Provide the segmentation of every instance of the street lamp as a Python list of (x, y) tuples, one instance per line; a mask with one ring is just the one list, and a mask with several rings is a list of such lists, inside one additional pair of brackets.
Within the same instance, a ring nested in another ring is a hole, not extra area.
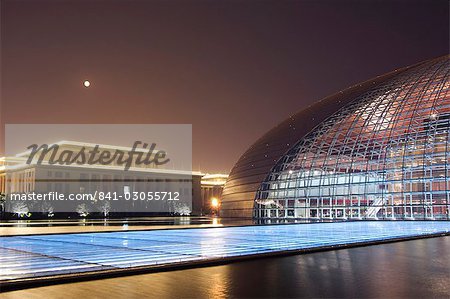
[(220, 204), (219, 199), (215, 197), (212, 197), (211, 199), (211, 203), (210, 203), (213, 213), (213, 214), (218, 215)]

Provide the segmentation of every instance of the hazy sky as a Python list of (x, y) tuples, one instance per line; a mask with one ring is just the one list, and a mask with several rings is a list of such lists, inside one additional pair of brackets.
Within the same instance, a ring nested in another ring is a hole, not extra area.
[[(403, 66), (449, 53), (449, 5), (447, 0), (441, 1), (243, 1), (161, 1), (1, 0), (1, 47), (2, 53), (1, 123), (113, 123), (117, 124), (178, 123), (193, 123), (193, 165), (195, 170), (228, 172), (241, 154), (261, 135), (291, 114), (321, 98), (359, 82)], [(93, 85), (87, 89), (82, 86), (83, 79), (89, 79)]]

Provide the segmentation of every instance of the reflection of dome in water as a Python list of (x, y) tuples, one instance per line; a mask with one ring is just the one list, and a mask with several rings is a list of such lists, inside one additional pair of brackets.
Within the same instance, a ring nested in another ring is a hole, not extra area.
[(222, 216), (254, 217), (262, 219), (273, 218), (321, 218), (366, 219), (383, 218), (422, 218), (449, 219), (450, 170), (449, 124), (450, 120), (449, 67), (449, 57), (441, 57), (387, 74), (324, 99), (291, 117), (260, 138), (240, 159), (231, 172), (223, 193)]

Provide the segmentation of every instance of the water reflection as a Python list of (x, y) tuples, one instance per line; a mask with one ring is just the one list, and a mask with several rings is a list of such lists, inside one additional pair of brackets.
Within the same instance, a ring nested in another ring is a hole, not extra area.
[(263, 259), (238, 263), (222, 266), (148, 275), (140, 278), (145, 279), (164, 276), (172, 282), (171, 297), (186, 298), (223, 298), (227, 297), (250, 298), (280, 298), (319, 297), (338, 298), (359, 297), (396, 298), (406, 297), (411, 298), (449, 297), (450, 291), (450, 237), (410, 241), (380, 245), (278, 258)]

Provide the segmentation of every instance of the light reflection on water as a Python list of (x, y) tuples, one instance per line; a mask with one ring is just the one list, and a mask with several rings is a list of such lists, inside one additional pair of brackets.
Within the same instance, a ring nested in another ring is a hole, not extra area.
[(322, 252), (278, 258), (269, 258), (235, 263), (226, 265), (141, 275), (51, 286), (12, 292), (1, 294), (5, 298), (26, 298), (33, 294), (36, 298), (58, 298), (64, 293), (64, 298), (78, 298), (89, 293), (90, 297), (111, 298), (271, 298), (327, 297), (332, 298), (356, 297), (397, 298), (448, 298), (450, 293), (450, 237), (441, 237), (339, 250)]

